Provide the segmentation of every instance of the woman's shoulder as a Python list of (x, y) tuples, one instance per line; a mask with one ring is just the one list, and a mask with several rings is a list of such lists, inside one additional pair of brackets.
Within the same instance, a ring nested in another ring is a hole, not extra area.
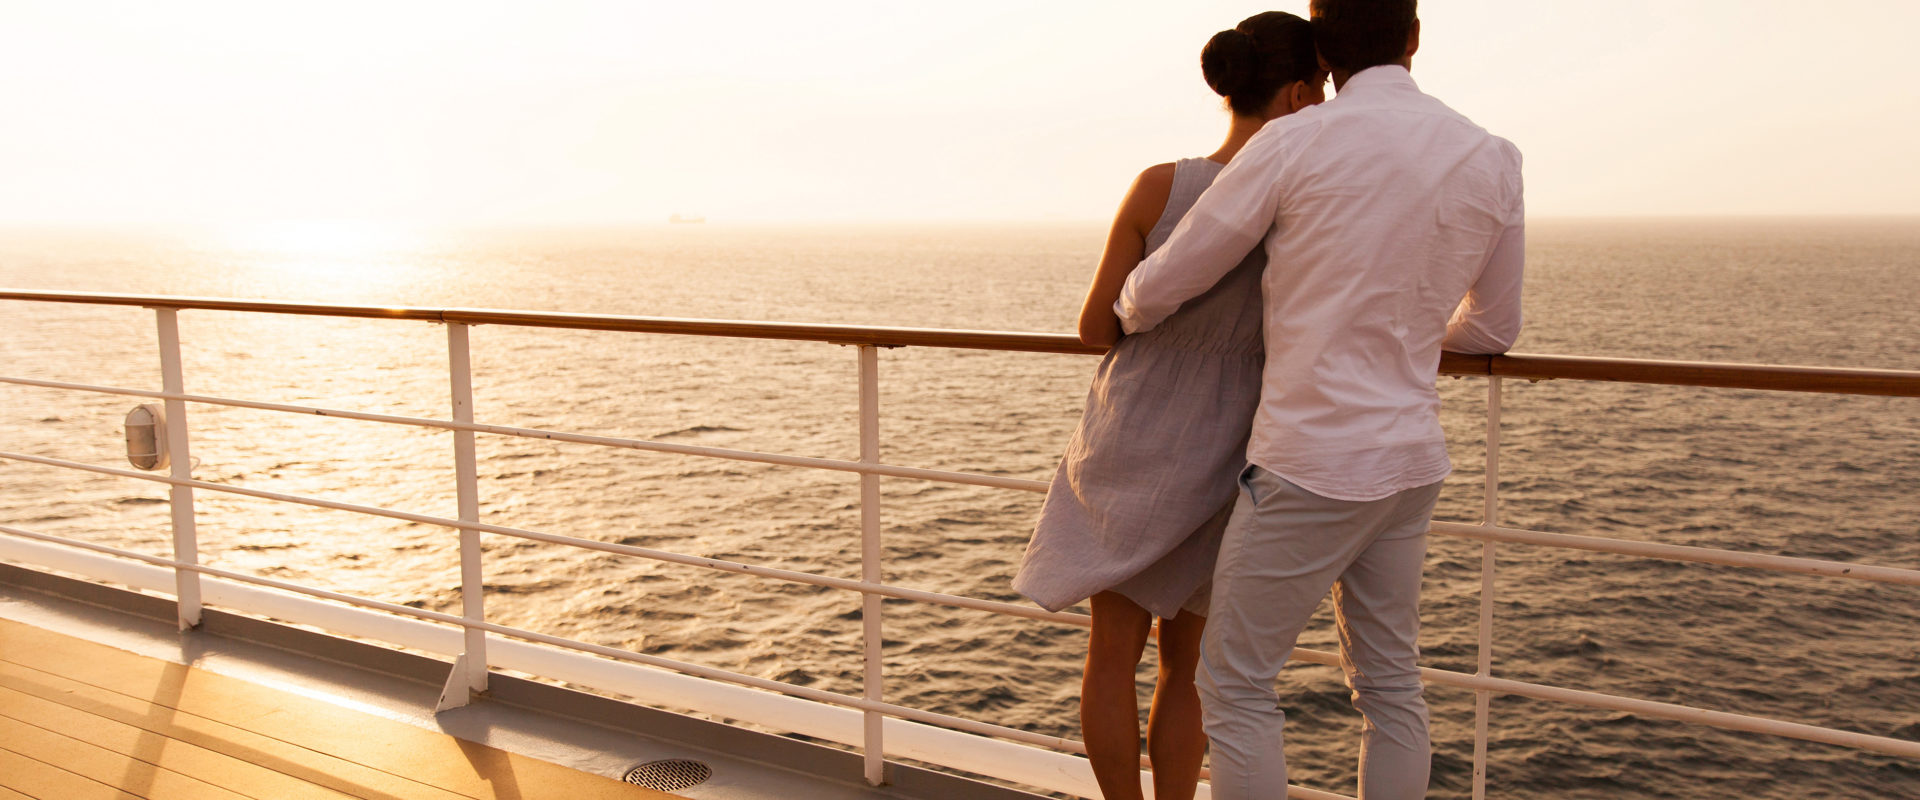
[(1164, 211), (1171, 196), (1178, 164), (1170, 162), (1148, 167), (1137, 176), (1123, 205), (1122, 214), (1130, 223), (1131, 227), (1144, 239), (1146, 235), (1157, 223)]
[(1143, 170), (1135, 180), (1135, 192), (1158, 195), (1163, 197), (1170, 192), (1178, 169), (1177, 161), (1152, 165)]

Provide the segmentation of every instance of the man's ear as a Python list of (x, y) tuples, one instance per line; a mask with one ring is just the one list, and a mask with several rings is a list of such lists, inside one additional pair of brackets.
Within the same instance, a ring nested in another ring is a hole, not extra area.
[(1289, 113), (1296, 112), (1308, 107), (1310, 103), (1307, 93), (1308, 88), (1306, 81), (1293, 81), (1286, 90), (1289, 109)]
[(1420, 45), (1420, 34), (1421, 30), (1420, 21), (1416, 19), (1410, 32), (1407, 44), (1405, 55), (1410, 58), (1417, 53)]

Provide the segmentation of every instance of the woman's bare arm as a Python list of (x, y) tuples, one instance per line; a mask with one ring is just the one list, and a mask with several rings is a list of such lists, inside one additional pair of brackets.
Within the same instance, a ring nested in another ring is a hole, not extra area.
[(1130, 188), (1115, 217), (1095, 276), (1090, 286), (1078, 319), (1078, 336), (1084, 344), (1111, 347), (1121, 336), (1120, 324), (1112, 309), (1128, 276), (1144, 257), (1146, 237), (1164, 212), (1171, 190), (1175, 166), (1171, 163), (1152, 166), (1141, 173)]

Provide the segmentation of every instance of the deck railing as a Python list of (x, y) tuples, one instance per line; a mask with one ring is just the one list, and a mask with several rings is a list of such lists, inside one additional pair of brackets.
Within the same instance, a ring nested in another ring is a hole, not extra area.
[[(0, 525), (0, 555), (119, 582), (152, 584), (160, 573), (113, 565), (127, 559), (166, 570), (182, 628), (198, 624), (204, 592), (242, 612), (265, 613), (403, 645), (433, 647), (456, 657), (441, 705), (455, 707), (486, 688), (490, 668), (567, 670), (569, 680), (673, 704), (708, 703), (704, 710), (843, 742), (863, 750), (868, 780), (881, 783), (889, 753), (1050, 790), (1092, 796), (1095, 787), (1075, 741), (889, 703), (882, 693), (882, 597), (925, 602), (1066, 624), (1087, 625), (1088, 617), (1014, 604), (895, 586), (881, 582), (881, 476), (1045, 492), (1046, 482), (886, 464), (880, 461), (878, 348), (925, 347), (1077, 354), (1101, 353), (1066, 335), (701, 320), (467, 309), (395, 308), (116, 294), (0, 291), (0, 300), (147, 307), (156, 313), (163, 386), (160, 391), (0, 376), (0, 383), (163, 400), (171, 469), (165, 476), (0, 450), (0, 459), (166, 484), (170, 489), (174, 554), (170, 559)], [(813, 341), (856, 347), (859, 370), (859, 458), (851, 460), (804, 457), (480, 423), (474, 417), (468, 331), (474, 325), (563, 328), (634, 333)], [(861, 483), (862, 574), (853, 580), (480, 523), (474, 441), (477, 433), (856, 473)], [(864, 663), (862, 696), (855, 697), (487, 622), (479, 541), (481, 532), (863, 593)], [(1433, 522), (1432, 533), (1482, 541), (1477, 671), (1421, 670), (1427, 683), (1469, 689), (1477, 695), (1472, 796), (1485, 797), (1489, 707), (1493, 694), (1515, 695), (1920, 759), (1920, 742), (1494, 677), (1492, 656), (1497, 544), (1504, 542), (1919, 586), (1920, 570), (1516, 529), (1499, 525), (1499, 459), (1502, 381), (1563, 379), (1920, 398), (1920, 372), (1533, 356), (1466, 356), (1448, 353), (1442, 358), (1441, 374), (1487, 379), (1486, 460), (1483, 520), (1478, 524)], [(425, 321), (447, 325), (450, 419), (423, 418), (189, 394), (181, 369), (178, 315), (183, 309)], [(224, 406), (452, 431), (459, 518), (447, 518), (197, 480), (191, 468), (187, 404)], [(434, 612), (201, 565), (195, 534), (194, 492), (212, 491), (452, 528), (460, 533), (462, 614)], [(546, 645), (765, 692), (693, 687), (650, 670), (562, 660), (510, 640)], [(457, 626), (458, 644), (402, 619)], [(1335, 653), (1299, 648), (1295, 659), (1337, 666)], [(815, 703), (859, 712), (857, 727), (819, 711)], [(1294, 785), (1290, 797), (1326, 799), (1342, 796)], [(330, 602), (299, 603), (277, 591)], [(812, 704), (785, 702), (764, 692), (784, 694)], [(345, 612), (332, 602), (382, 613)]]

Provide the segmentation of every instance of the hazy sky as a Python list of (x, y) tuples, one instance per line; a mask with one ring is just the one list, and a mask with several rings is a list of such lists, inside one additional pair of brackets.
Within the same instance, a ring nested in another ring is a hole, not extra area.
[[(1262, 9), (1305, 12), (1305, 2), (1042, 0), (741, 2), (138, 2), (0, 2), (0, 223), (232, 221), (357, 217), (429, 222), (654, 223), (677, 211), (727, 220), (1104, 220), (1135, 173), (1151, 163), (1212, 151), (1227, 120), (1198, 74), (1197, 53), (1210, 34)], [(1532, 215), (1920, 213), (1920, 87), (1909, 40), (1920, 27), (1917, 0), (1429, 0), (1421, 5), (1426, 39), (1413, 71), (1422, 86), (1524, 151)]]

